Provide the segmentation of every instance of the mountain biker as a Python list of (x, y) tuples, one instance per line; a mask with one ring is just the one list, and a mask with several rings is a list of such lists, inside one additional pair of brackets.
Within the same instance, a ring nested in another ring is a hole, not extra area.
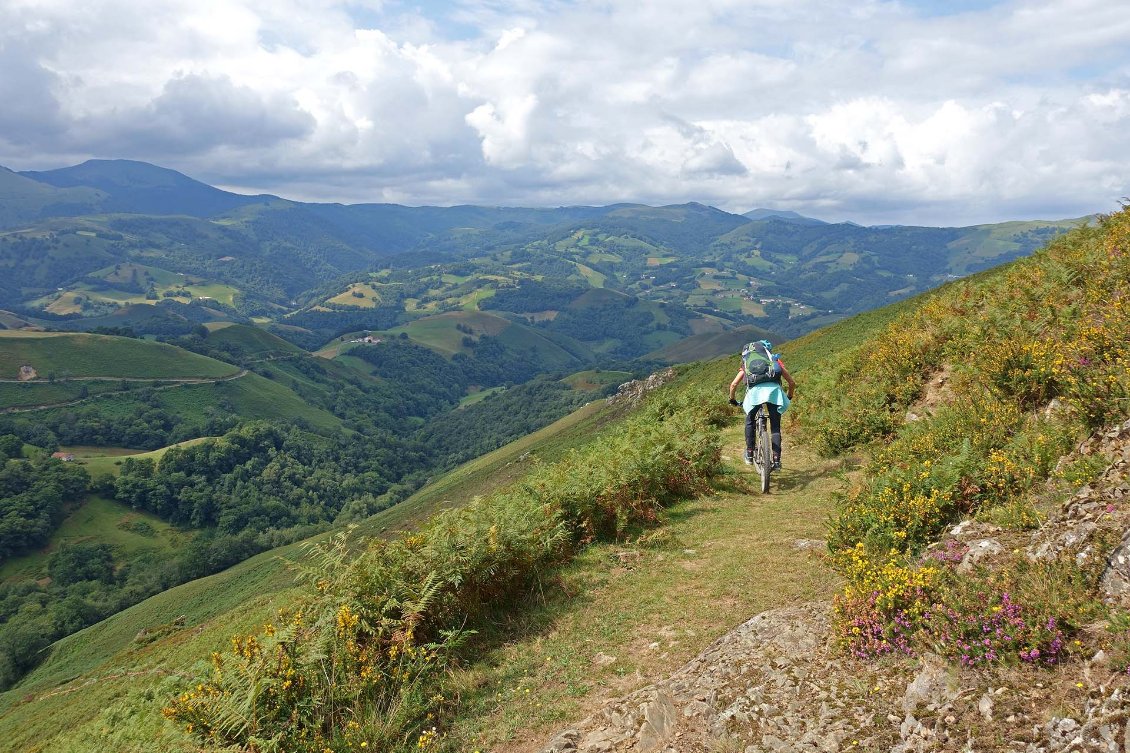
[[(729, 402), (733, 405), (742, 407), (746, 414), (745, 431), (746, 447), (744, 458), (746, 464), (752, 464), (754, 439), (756, 429), (754, 423), (754, 411), (761, 404), (768, 403), (774, 471), (780, 468), (781, 448), (781, 414), (787, 410), (795, 393), (796, 383), (777, 354), (772, 353), (772, 344), (767, 340), (759, 341), (771, 355), (779, 369), (779, 376), (771, 380), (747, 386), (743, 401), (739, 403), (735, 398), (736, 388), (744, 381), (746, 374), (744, 360), (729, 388)], [(786, 392), (781, 387), (781, 377), (788, 384)]]

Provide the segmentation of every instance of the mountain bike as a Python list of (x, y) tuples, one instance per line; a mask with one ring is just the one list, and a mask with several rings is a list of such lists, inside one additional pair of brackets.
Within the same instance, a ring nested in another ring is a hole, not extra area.
[(754, 409), (754, 444), (752, 456), (753, 464), (759, 473), (761, 490), (763, 494), (769, 491), (770, 474), (773, 468), (773, 457), (769, 417), (769, 403), (763, 403)]

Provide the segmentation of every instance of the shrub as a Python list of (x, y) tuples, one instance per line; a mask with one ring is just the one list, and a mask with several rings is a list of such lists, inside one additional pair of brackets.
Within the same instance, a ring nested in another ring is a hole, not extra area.
[[(971, 578), (937, 570), (937, 557), (921, 563), (914, 558), (959, 517), (973, 514), (1013, 528), (1029, 528), (1039, 523), (1030, 498), (1081, 434), (1127, 416), (1130, 405), (1130, 207), (1090, 227), (1082, 227), (1002, 271), (947, 285), (865, 344), (829, 359), (830, 368), (813, 380), (799, 409), (801, 423), (819, 451), (833, 453), (860, 446), (874, 449), (863, 480), (844, 493), (830, 522), (829, 545), (835, 564), (849, 581), (836, 605), (838, 630), (844, 643), (859, 657), (914, 649), (915, 641), (932, 642), (966, 664), (1003, 660), (1051, 662), (1059, 657), (1072, 620), (1052, 599), (1039, 597), (1035, 582), (1057, 591), (1060, 602), (1086, 608), (1095, 601), (1094, 589), (1077, 562), (1063, 562), (1043, 573), (1016, 562), (1006, 568), (1005, 582), (987, 583), (985, 573)], [(903, 416), (923, 394), (928, 378), (946, 364), (948, 377), (946, 404), (934, 406), (926, 419), (907, 424)], [(1092, 468), (1063, 470), (1064, 478), (1083, 478)], [(1044, 410), (1054, 400), (1060, 409)]]
[(354, 558), (346, 534), (337, 535), (328, 545), (311, 547), (303, 569), (307, 594), (294, 608), (256, 634), (233, 637), (232, 650), (197, 668), (198, 679), (167, 704), (165, 716), (183, 725), (211, 747), (236, 746), (258, 750), (318, 751), (427, 749), (440, 743), (433, 720), (444, 701), (439, 689), (443, 667), (457, 655), (468, 624), (504, 604), (517, 603), (547, 581), (556, 568), (593, 537), (622, 537), (633, 527), (652, 522), (659, 507), (700, 490), (720, 466), (720, 439), (709, 427), (694, 396), (673, 396), (660, 391), (636, 414), (557, 463), (538, 468), (521, 483), (493, 495), (436, 515), (419, 531), (390, 542), (368, 541)]

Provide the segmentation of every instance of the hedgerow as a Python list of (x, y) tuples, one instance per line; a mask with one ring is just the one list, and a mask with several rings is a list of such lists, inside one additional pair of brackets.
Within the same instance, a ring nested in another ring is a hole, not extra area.
[[(862, 480), (844, 494), (830, 523), (829, 546), (834, 562), (849, 582), (835, 604), (843, 643), (858, 656), (914, 651), (925, 645), (942, 646), (966, 665), (989, 661), (1056, 662), (1080, 609), (1075, 602), (1093, 586), (1072, 574), (1071, 563), (1038, 575), (1062, 585), (1071, 598), (1020, 598), (1014, 583), (970, 586), (971, 581), (921, 554), (950, 525), (963, 516), (979, 515), (1026, 528), (1038, 520), (1029, 498), (1052, 473), (1057, 462), (1080, 436), (1128, 414), (1130, 403), (1130, 209), (1125, 209), (1093, 225), (1073, 231), (1034, 255), (999, 272), (948, 285), (866, 343), (834, 357), (829, 368), (811, 378), (799, 420), (816, 447), (830, 456), (858, 446), (872, 449)], [(948, 397), (923, 420), (910, 421), (906, 414), (925, 398), (928, 384), (945, 368)], [(1015, 564), (1006, 578), (1018, 579), (1026, 565)]]
[(308, 593), (299, 603), (256, 633), (232, 638), (232, 649), (197, 667), (197, 678), (167, 703), (164, 713), (211, 747), (235, 746), (260, 751), (428, 750), (441, 744), (436, 721), (447, 701), (441, 689), (445, 668), (460, 657), (467, 622), (507, 603), (515, 603), (549, 581), (556, 568), (592, 539), (620, 537), (633, 527), (653, 522), (662, 506), (700, 491), (720, 467), (720, 443), (710, 422), (722, 420), (723, 411), (702, 411), (704, 394), (664, 390), (652, 395), (644, 409), (558, 462), (542, 466), (517, 485), (436, 516), (420, 530), (392, 541), (368, 541), (356, 556), (346, 533), (313, 548), (301, 568)]

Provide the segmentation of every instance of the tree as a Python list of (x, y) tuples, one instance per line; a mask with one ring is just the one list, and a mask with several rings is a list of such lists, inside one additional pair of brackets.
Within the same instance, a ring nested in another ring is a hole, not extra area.
[(113, 580), (114, 569), (113, 554), (108, 544), (64, 544), (48, 560), (48, 573), (55, 585), (67, 585), (84, 581), (97, 581), (108, 583)]
[(9, 458), (18, 458), (22, 457), (22, 451), (23, 443), (21, 439), (13, 434), (0, 435), (0, 461)]

